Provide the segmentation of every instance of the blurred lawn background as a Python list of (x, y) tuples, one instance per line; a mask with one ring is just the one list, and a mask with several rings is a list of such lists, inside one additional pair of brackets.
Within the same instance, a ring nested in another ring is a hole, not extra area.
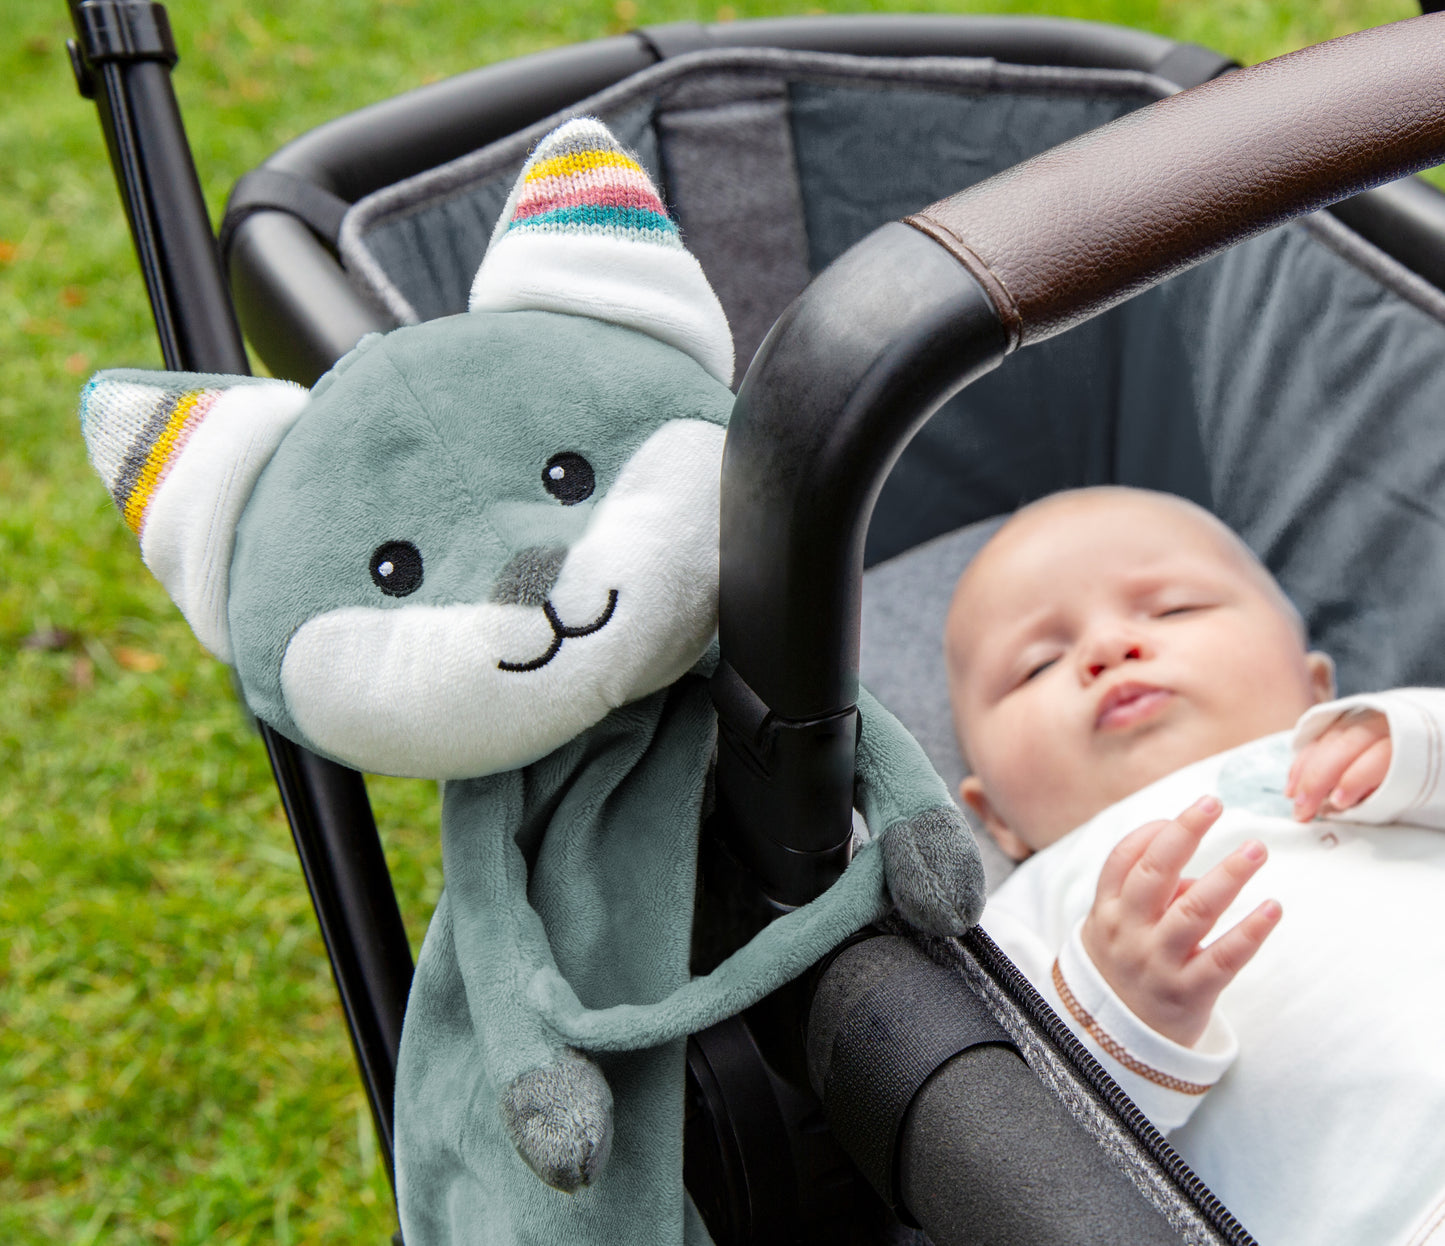
[[(0, 1241), (7, 1243), (385, 1243), (394, 1226), (389, 1193), (319, 937), (261, 746), (234, 698), (226, 669), (205, 656), (149, 574), (85, 458), (74, 414), (78, 389), (95, 368), (161, 364), (93, 106), (77, 97), (63, 47), (69, 30), (64, 0), (6, 0), (8, 35), (0, 48)], [(174, 79), (215, 219), (234, 180), (291, 137), (364, 103), (491, 61), (646, 24), (825, 11), (783, 1), (703, 7), (675, 0), (586, 0), (562, 5), (444, 0), (175, 0), (168, 8), (183, 58)], [(1035, 12), (1117, 22), (1208, 45), (1248, 63), (1418, 11), (1411, 0), (963, 0), (952, 4), (830, 4), (828, 8)], [(440, 886), (435, 786), (380, 779), (371, 788), (411, 934), (418, 942)]]

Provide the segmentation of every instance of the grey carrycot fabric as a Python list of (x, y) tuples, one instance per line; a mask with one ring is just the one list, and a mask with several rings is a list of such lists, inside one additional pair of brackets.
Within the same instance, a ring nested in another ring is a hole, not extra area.
[(668, 204), (719, 295), (739, 344), (739, 376), (766, 328), (818, 269), (875, 226), (1175, 90), (1164, 80), (1133, 71), (1003, 65), (983, 58), (874, 58), (769, 49), (687, 53), (636, 75), (562, 113), (434, 170), (385, 188), (353, 205), (342, 226), (340, 245), (342, 260), (359, 287), (403, 324), (464, 310), (469, 276), (474, 272), (511, 185), (535, 141), (568, 116), (595, 115), (607, 122), (661, 185)]

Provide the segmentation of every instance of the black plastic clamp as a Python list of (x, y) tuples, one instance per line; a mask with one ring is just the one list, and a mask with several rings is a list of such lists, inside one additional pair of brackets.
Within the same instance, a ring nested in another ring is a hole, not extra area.
[(85, 98), (94, 98), (93, 67), (105, 62), (159, 61), (173, 68), (179, 58), (166, 10), (163, 5), (146, 0), (86, 0), (74, 9), (77, 39), (67, 40), (67, 49), (80, 94)]
[(855, 746), (862, 722), (855, 705), (820, 718), (803, 720), (786, 719), (776, 714), (726, 660), (720, 660), (709, 684), (710, 694), (722, 726), (744, 745), (748, 757), (761, 774), (771, 773), (778, 739), (787, 732), (815, 732), (820, 724), (832, 724), (846, 720), (852, 724)]
[(826, 889), (844, 871), (851, 855), (853, 768), (861, 721), (856, 705), (813, 719), (796, 720), (777, 715), (728, 662), (721, 660), (709, 686), (719, 719), (718, 806), (734, 858), (755, 878), (771, 901), (790, 907), (805, 903)]

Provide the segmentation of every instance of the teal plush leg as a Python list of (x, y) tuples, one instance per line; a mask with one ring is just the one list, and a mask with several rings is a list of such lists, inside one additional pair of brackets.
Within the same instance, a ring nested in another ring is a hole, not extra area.
[(496, 1102), (509, 1138), (529, 1167), (547, 1184), (567, 1193), (591, 1184), (606, 1163), (612, 1140), (613, 1102), (606, 1080), (594, 1064), (565, 1045), (527, 997), (526, 986), (538, 970), (557, 971), (542, 922), (528, 900), (526, 863), (514, 836), (521, 819), (522, 783), (509, 773), (490, 781), (449, 785), (443, 814), (443, 853), (456, 954), (482, 1061), (495, 1087)]

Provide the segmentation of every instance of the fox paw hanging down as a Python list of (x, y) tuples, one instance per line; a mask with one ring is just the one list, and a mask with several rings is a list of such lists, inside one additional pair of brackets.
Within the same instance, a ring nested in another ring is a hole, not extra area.
[(970, 828), (920, 747), (904, 728), (865, 688), (858, 689), (861, 724), (857, 755), (860, 807), (873, 834), (880, 839), (888, 891), (901, 916), (918, 929), (937, 935), (960, 935), (976, 924), (983, 910), (986, 888), (982, 859)]
[(933, 934), (957, 935), (979, 922), (985, 891), (982, 863), (963, 815), (953, 807), (936, 807), (917, 814), (887, 829), (882, 842), (887, 882), (893, 900), (904, 919), (917, 928)]
[(507, 1132), (521, 1157), (543, 1182), (568, 1194), (591, 1184), (604, 1168), (612, 1145), (613, 1107), (611, 1091), (601, 1072), (588, 1060), (569, 1049), (556, 1063), (526, 1072), (513, 1080), (502, 1094), (501, 1109)]

